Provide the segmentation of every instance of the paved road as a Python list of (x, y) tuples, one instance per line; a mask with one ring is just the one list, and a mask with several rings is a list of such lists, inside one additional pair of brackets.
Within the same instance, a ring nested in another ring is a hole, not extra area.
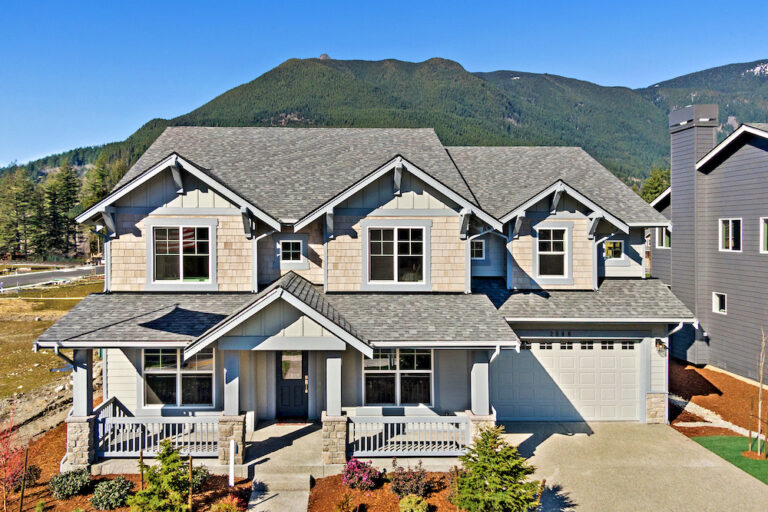
[(50, 281), (56, 279), (66, 279), (76, 277), (104, 274), (104, 266), (97, 267), (75, 267), (67, 269), (51, 271), (34, 272), (16, 275), (1, 276), (0, 281), (3, 285), (4, 290), (8, 290), (17, 286), (22, 286), (40, 283)]

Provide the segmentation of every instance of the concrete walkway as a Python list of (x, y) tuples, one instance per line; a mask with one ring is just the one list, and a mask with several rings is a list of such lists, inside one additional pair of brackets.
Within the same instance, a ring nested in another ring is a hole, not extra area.
[(641, 510), (710, 511), (737, 510), (741, 512), (766, 510), (765, 505), (768, 500), (768, 486), (667, 426), (629, 423), (507, 423), (508, 438), (538, 468), (534, 477), (548, 481), (543, 500), (544, 511), (632, 511)]
[(320, 478), (326, 475), (327, 468), (322, 464), (322, 443), (320, 425), (311, 423), (300, 424), (273, 424), (261, 427), (247, 437), (246, 459), (252, 462), (254, 470), (254, 488), (248, 507), (248, 511), (259, 512), (306, 511), (309, 495), (311, 477)]

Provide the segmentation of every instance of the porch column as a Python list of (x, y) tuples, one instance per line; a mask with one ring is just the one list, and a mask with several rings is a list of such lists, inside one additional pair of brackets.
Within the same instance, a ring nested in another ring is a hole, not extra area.
[(478, 416), (486, 416), (490, 414), (489, 395), (489, 359), (487, 351), (474, 351), (473, 356), (473, 362), (471, 372), (471, 409), (473, 413)]
[(86, 468), (95, 460), (95, 447), (93, 405), (93, 376), (92, 372), (93, 360), (93, 351), (89, 349), (74, 349), (73, 354), (73, 398), (72, 415), (67, 417), (66, 421), (67, 429), (67, 439), (66, 458), (60, 466), (62, 471)]
[(93, 412), (93, 376), (92, 372), (93, 362), (93, 353), (92, 349), (75, 349), (73, 352), (73, 411), (72, 415), (76, 417), (85, 417), (90, 416)]
[(240, 415), (239, 393), (240, 375), (240, 353), (236, 351), (223, 351), (224, 355), (224, 410), (219, 419), (219, 444), (218, 455), (220, 464), (228, 464), (230, 457), (230, 441), (235, 440), (235, 447), (234, 460), (235, 464), (242, 464), (244, 459), (245, 437), (245, 415)]
[(342, 361), (340, 352), (328, 352), (326, 356), (326, 409), (322, 414), (322, 455), (324, 464), (342, 464), (346, 462), (347, 444), (347, 417), (342, 415), (341, 404), (341, 396), (342, 380), (341, 375)]
[(224, 416), (238, 416), (240, 411), (239, 402), (240, 359), (240, 353), (235, 351), (224, 351)]
[(326, 408), (327, 416), (336, 417), (341, 416), (341, 374), (341, 353), (335, 352), (331, 352), (326, 355)]

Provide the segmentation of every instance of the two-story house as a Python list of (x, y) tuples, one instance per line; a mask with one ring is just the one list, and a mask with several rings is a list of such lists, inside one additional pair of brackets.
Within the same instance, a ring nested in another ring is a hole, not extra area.
[[(245, 439), (263, 423), (285, 418), (322, 421), (324, 461), (341, 462), (349, 455), (455, 455), (463, 452), (477, 426), (499, 420), (665, 422), (669, 327), (694, 320), (693, 315), (659, 280), (645, 279), (644, 229), (670, 226), (668, 221), (578, 147), (444, 147), (432, 129), (320, 129), (175, 127), (166, 129), (106, 198), (80, 215), (78, 222), (105, 227), (105, 292), (87, 297), (36, 341), (36, 347), (73, 351), (74, 403), (68, 423), (68, 452), (62, 467), (84, 466), (98, 457), (152, 455), (165, 437), (192, 454), (228, 460), (230, 441), (235, 440), (235, 461), (242, 464)], [(95, 347), (104, 352), (104, 404), (92, 408), (91, 365)]]
[(678, 298), (694, 312), (698, 321), (674, 334), (672, 341), (672, 355), (697, 364), (710, 364), (747, 378), (756, 379), (763, 327), (768, 333), (768, 273), (765, 266), (768, 261), (768, 179), (768, 124), (743, 124), (717, 145), (718, 105), (692, 105), (671, 113), (669, 119), (671, 139), (671, 186), (651, 204), (671, 222), (671, 228), (659, 227), (651, 231), (651, 274), (667, 283)]

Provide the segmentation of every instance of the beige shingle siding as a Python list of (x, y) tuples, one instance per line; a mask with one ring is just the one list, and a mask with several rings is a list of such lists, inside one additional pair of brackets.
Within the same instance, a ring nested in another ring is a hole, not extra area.
[[(146, 283), (147, 254), (145, 221), (148, 217), (143, 215), (117, 214), (116, 221), (119, 236), (111, 241), (111, 291), (144, 291)], [(217, 272), (219, 291), (235, 292), (240, 291), (251, 291), (251, 241), (244, 237), (241, 216), (218, 216), (217, 239)], [(189, 216), (151, 216), (155, 218), (213, 218), (209, 216), (187, 215)]]
[[(375, 220), (394, 219), (400, 220), (411, 219), (428, 219), (432, 221), (431, 234), (431, 253), (430, 258), (432, 291), (443, 292), (461, 292), (465, 290), (465, 270), (466, 260), (465, 241), (459, 238), (459, 226), (460, 220), (459, 216), (379, 217)], [(362, 241), (361, 216), (343, 216), (334, 219), (336, 236), (328, 245), (328, 291), (359, 291), (362, 283), (362, 262), (363, 252)]]
[[(588, 238), (587, 234), (589, 221), (585, 218), (562, 219), (554, 217), (550, 219), (524, 219), (519, 237), (512, 242), (512, 254), (513, 288), (522, 290), (531, 289), (593, 289), (593, 241)], [(569, 223), (573, 224), (572, 239), (571, 267), (573, 278), (573, 284), (539, 284), (534, 273), (533, 264), (533, 254), (535, 239), (532, 235), (532, 228), (548, 220), (558, 221), (558, 225), (562, 223)]]

